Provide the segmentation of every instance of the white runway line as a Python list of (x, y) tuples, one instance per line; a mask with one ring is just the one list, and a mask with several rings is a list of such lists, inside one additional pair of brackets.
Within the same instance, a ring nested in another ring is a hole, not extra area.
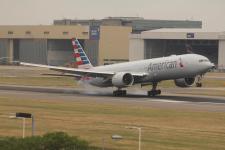
[(149, 100), (147, 101), (159, 102), (172, 103), (188, 103), (190, 102), (184, 101), (179, 101), (171, 100), (163, 99), (159, 99), (157, 100)]
[[(203, 104), (218, 105), (225, 105), (225, 103), (221, 103), (209, 102), (198, 102), (194, 101), (196, 102), (192, 101), (194, 102), (190, 101), (182, 101), (174, 100), (160, 99), (156, 99), (152, 100), (148, 100), (146, 101), (155, 102), (170, 103), (181, 103), (185, 104), (183, 103), (188, 104)], [(192, 98), (191, 96), (190, 98)]]

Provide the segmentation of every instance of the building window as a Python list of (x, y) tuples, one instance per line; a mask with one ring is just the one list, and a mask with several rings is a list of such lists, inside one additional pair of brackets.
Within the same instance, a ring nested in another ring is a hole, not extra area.
[(8, 34), (13, 34), (13, 31), (8, 31)]
[(68, 35), (68, 32), (63, 32), (63, 35)]
[(44, 31), (44, 34), (47, 35), (51, 32), (48, 31)]
[(88, 35), (88, 32), (82, 32), (83, 35)]
[(32, 33), (30, 31), (26, 31), (26, 34), (29, 35)]

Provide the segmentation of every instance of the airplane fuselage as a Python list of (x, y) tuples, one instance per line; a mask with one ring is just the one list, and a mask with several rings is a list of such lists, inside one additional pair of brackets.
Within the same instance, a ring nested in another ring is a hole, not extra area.
[[(165, 57), (150, 59), (135, 61), (109, 65), (104, 66), (100, 66), (92, 68), (92, 70), (99, 71), (109, 71), (117, 73), (118, 72), (124, 72), (128, 73), (130, 72), (134, 73), (145, 72), (146, 76), (140, 80), (136, 80), (135, 84), (154, 82), (158, 82), (164, 80), (169, 80), (190, 77), (196, 77), (194, 76), (205, 74), (208, 70), (214, 66), (206, 57), (200, 55), (194, 54), (185, 54), (183, 55), (174, 55), (167, 57)], [(93, 78), (88, 82), (93, 85), (102, 87), (109, 86), (113, 86), (107, 79), (99, 77), (95, 77), (97, 78)]]

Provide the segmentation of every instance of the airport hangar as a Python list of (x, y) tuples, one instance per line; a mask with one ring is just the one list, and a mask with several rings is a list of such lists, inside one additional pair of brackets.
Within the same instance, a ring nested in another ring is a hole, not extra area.
[(144, 31), (162, 28), (202, 28), (202, 21), (174, 20), (148, 20), (138, 17), (110, 17), (99, 20), (71, 20), (67, 19), (61, 20), (54, 20), (54, 25), (30, 25), (0, 26), (0, 62), (6, 62), (7, 59), (9, 63), (17, 60), (21, 61), (41, 64), (58, 65), (65, 65), (72, 61), (72, 56), (73, 50), (71, 42), (71, 38), (78, 38), (94, 66), (95, 65), (100, 65), (129, 61), (129, 52), (130, 34), (139, 34)]
[(130, 34), (130, 41), (129, 58), (131, 61), (136, 60), (154, 58), (167, 56), (172, 55), (184, 54), (187, 53), (187, 50), (191, 50), (194, 53), (203, 55), (210, 59), (218, 68), (220, 70), (225, 70), (225, 32), (211, 31), (200, 29), (155, 29), (157, 30), (145, 31), (139, 34)]
[(0, 63), (4, 57), (9, 57), (10, 62), (16, 60), (41, 64), (60, 65), (66, 65), (73, 60), (72, 56), (73, 50), (71, 42), (71, 39), (75, 37), (79, 39), (94, 66), (95, 65), (103, 65), (134, 60), (153, 58), (167, 56), (175, 54), (186, 54), (186, 44), (191, 46), (194, 53), (205, 55), (221, 69), (225, 68), (225, 32), (212, 32), (201, 29), (202, 25), (201, 21), (184, 21), (154, 20), (145, 20), (144, 18), (128, 17), (111, 17), (101, 20), (55, 20), (53, 25), (21, 26), (0, 26)]

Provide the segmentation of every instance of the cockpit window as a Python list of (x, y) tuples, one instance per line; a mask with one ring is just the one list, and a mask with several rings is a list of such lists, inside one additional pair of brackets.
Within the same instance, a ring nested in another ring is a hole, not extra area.
[(200, 64), (202, 62), (209, 62), (209, 60), (205, 59), (201, 59), (199, 60)]

